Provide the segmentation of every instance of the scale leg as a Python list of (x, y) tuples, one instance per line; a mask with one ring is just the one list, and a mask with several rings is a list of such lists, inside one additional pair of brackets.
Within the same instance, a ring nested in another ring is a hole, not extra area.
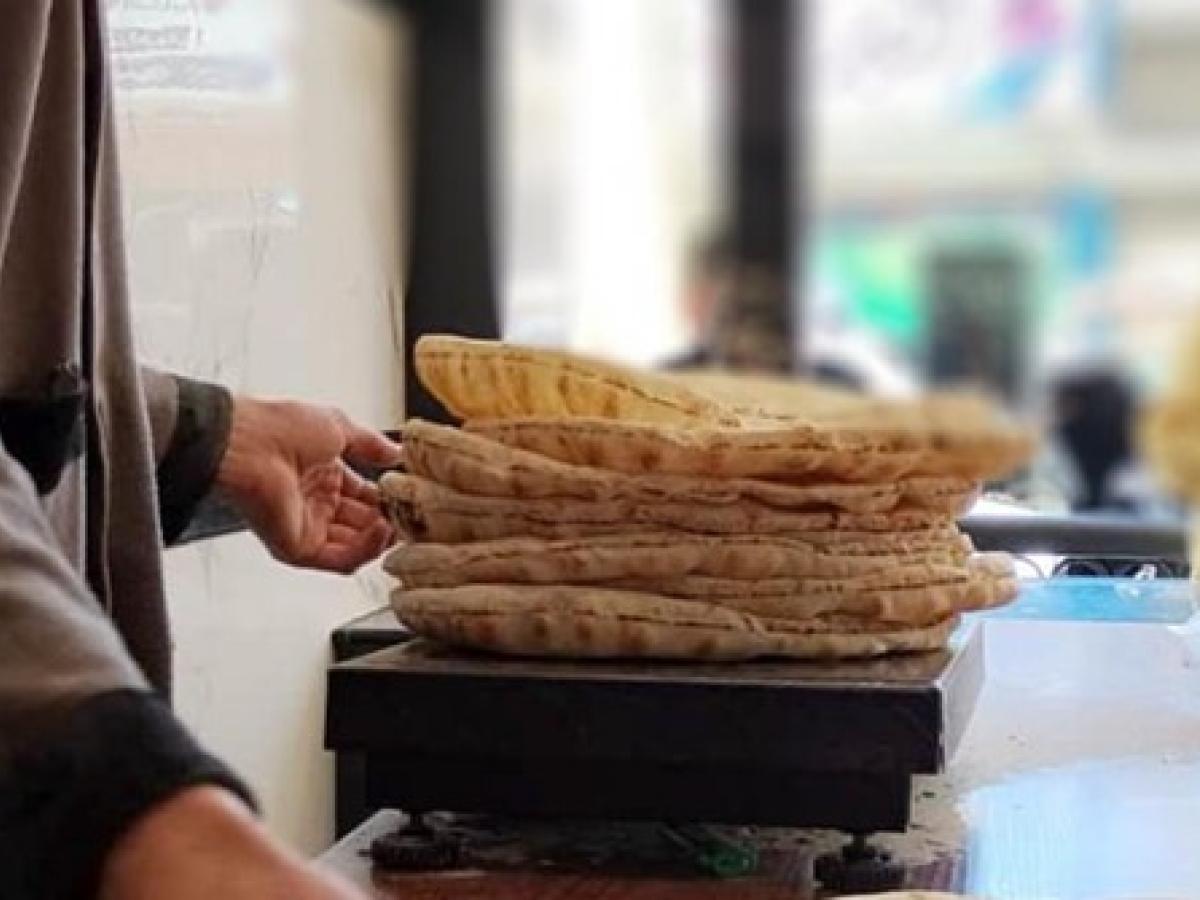
[(867, 834), (857, 833), (851, 835), (851, 841), (839, 851), (822, 855), (814, 861), (814, 877), (825, 889), (839, 894), (850, 893), (871, 893), (898, 889), (903, 885), (905, 874), (904, 866), (892, 861), (891, 854), (869, 843)]
[(335, 833), (338, 840), (349, 834), (377, 810), (370, 808), (367, 793), (367, 755), (361, 753), (340, 751), (335, 754), (334, 766), (335, 770), (334, 796), (335, 814)]

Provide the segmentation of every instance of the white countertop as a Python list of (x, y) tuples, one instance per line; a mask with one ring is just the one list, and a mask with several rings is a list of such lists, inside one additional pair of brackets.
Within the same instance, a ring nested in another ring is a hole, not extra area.
[(1186, 626), (1084, 622), (993, 621), (985, 623), (987, 674), (973, 721), (946, 777), (923, 780), (916, 788), (914, 828), (906, 836), (887, 839), (903, 855), (964, 853), (967, 893), (987, 898), (1200, 898), (1200, 628), (1194, 622)]

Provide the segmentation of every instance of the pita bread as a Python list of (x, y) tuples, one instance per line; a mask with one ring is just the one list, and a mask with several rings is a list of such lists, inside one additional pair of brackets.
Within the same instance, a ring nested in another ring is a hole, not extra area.
[(754, 579), (734, 579), (703, 575), (666, 578), (633, 577), (596, 582), (609, 586), (688, 599), (697, 599), (720, 603), (745, 597), (804, 598), (806, 602), (818, 597), (831, 604), (841, 598), (875, 592), (949, 585), (965, 585), (969, 580), (970, 574), (963, 567), (915, 565), (881, 569), (861, 575), (838, 579), (788, 578)]
[(504, 420), (468, 420), (463, 427), (498, 442), (565, 462), (635, 475), (651, 473), (717, 478), (755, 478), (810, 481), (877, 482), (912, 476), (952, 477), (980, 481), (1007, 474), (1028, 457), (1032, 445), (1024, 433), (996, 437), (968, 430), (940, 433), (926, 443), (900, 428), (878, 427), (818, 428), (807, 424), (751, 429), (687, 428), (593, 418), (516, 418)]
[(935, 649), (943, 645), (957, 622), (952, 618), (927, 627), (892, 629), (869, 626), (854, 631), (806, 630), (790, 622), (770, 627), (759, 619), (711, 604), (599, 588), (472, 585), (447, 589), (396, 590), (392, 596), (394, 609), (402, 622), (421, 635), (456, 645), (514, 655), (553, 656), (580, 658), (635, 658), (735, 660), (767, 656), (822, 659), (862, 657)]
[[(993, 607), (1013, 599), (1017, 585), (1011, 561), (999, 554), (980, 555), (963, 565), (916, 564), (889, 566), (842, 578), (777, 578), (743, 579), (704, 575), (649, 576), (635, 566), (624, 566), (625, 577), (597, 578), (583, 566), (571, 574), (546, 566), (534, 574), (542, 577), (517, 583), (504, 577), (503, 566), (479, 567), (466, 573), (461, 566), (429, 568), (423, 573), (400, 577), (408, 588), (457, 587), (479, 582), (514, 585), (601, 587), (630, 592), (712, 603), (734, 610), (775, 619), (805, 620), (838, 614), (886, 623), (928, 624), (959, 612)], [(388, 569), (394, 572), (404, 567), (395, 564), (399, 551), (389, 558)]]
[(820, 593), (783, 589), (776, 591), (771, 583), (746, 582), (742, 591), (730, 590), (731, 584), (698, 586), (694, 583), (680, 586), (643, 581), (620, 582), (609, 585), (615, 588), (645, 592), (660, 591), (662, 595), (700, 600), (761, 617), (765, 621), (814, 622), (834, 617), (844, 622), (871, 623), (913, 626), (932, 624), (957, 613), (1002, 605), (1015, 598), (1018, 584), (1015, 578), (999, 579), (984, 575), (970, 575), (961, 579), (906, 588), (885, 588)]
[(408, 471), (466, 494), (523, 499), (558, 499), (668, 503), (720, 506), (750, 501), (777, 509), (885, 512), (899, 507), (935, 510), (955, 514), (963, 511), (975, 490), (975, 482), (964, 478), (918, 477), (871, 483), (785, 483), (739, 478), (716, 479), (692, 476), (652, 474), (630, 475), (561, 462), (539, 454), (506, 445), (472, 433), (419, 420), (410, 420), (402, 431)]
[(660, 529), (709, 534), (793, 534), (822, 531), (844, 533), (898, 533), (952, 527), (953, 521), (949, 515), (927, 510), (897, 510), (887, 513), (864, 513), (779, 510), (748, 499), (715, 507), (679, 502), (642, 502), (624, 499), (588, 501), (565, 499), (517, 499), (464, 494), (417, 476), (389, 472), (379, 483), (384, 498), (404, 532), (413, 540), (455, 543), (521, 536), (564, 538)]
[(847, 439), (856, 434), (866, 445), (888, 450), (964, 450), (1007, 459), (1020, 446), (1022, 452), (1029, 452), (1029, 435), (1002, 416), (996, 406), (973, 394), (937, 394), (915, 401), (881, 400), (792, 380), (731, 376), (669, 376), (642, 372), (568, 353), (439, 335), (421, 337), (415, 350), (416, 367), (424, 385), (461, 419), (590, 418), (690, 428), (759, 430), (767, 426), (784, 431), (806, 430), (820, 436)]
[(737, 659), (771, 656), (839, 658), (941, 648), (961, 612), (1006, 602), (1017, 591), (1010, 561), (997, 554), (976, 554), (953, 523), (981, 480), (1003, 475), (1028, 458), (1031, 438), (979, 396), (941, 394), (910, 401), (881, 401), (800, 381), (705, 374), (684, 378), (644, 373), (569, 354), (433, 335), (418, 341), (415, 364), (422, 381), (465, 425), (462, 431), (413, 420), (404, 427), (408, 474), (391, 473), (380, 482), (385, 504), (410, 543), (391, 552), (385, 567), (406, 586), (392, 596), (397, 615), (418, 633), (459, 645), (508, 653), (558, 656)]
[(940, 620), (955, 613), (990, 608), (1007, 603), (1015, 597), (1018, 583), (1011, 560), (1002, 554), (979, 555), (963, 567), (918, 565), (883, 570), (845, 579), (788, 579), (739, 580), (707, 576), (688, 576), (671, 579), (634, 578), (605, 582), (607, 586), (680, 598), (702, 600), (768, 618), (794, 620), (838, 614), (884, 622), (922, 624)]
[(735, 535), (719, 537), (658, 532), (551, 540), (523, 537), (463, 544), (409, 543), (396, 546), (385, 559), (384, 569), (410, 587), (450, 587), (472, 583), (546, 584), (557, 583), (600, 583), (635, 578), (667, 580), (694, 577), (709, 577), (747, 581), (785, 578), (812, 580), (850, 579), (874, 573), (899, 573), (946, 565), (960, 571), (971, 551), (970, 541), (955, 531), (926, 542), (901, 543), (890, 536), (877, 536), (881, 543), (861, 544), (846, 543), (832, 547), (778, 536)]
[(736, 425), (738, 419), (712, 400), (692, 392), (668, 377), (634, 372), (622, 367), (567, 353), (443, 335), (422, 335), (414, 350), (416, 370), (423, 384), (457, 418), (499, 418), (533, 416), (571, 417), (583, 415), (655, 423), (692, 423)]

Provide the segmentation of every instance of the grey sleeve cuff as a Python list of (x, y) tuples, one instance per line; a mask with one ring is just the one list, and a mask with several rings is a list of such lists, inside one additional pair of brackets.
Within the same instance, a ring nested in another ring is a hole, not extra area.
[(153, 446), (155, 465), (161, 463), (166, 453), (174, 428), (177, 413), (178, 395), (178, 381), (174, 376), (144, 365), (140, 369), (142, 388), (148, 415)]
[(122, 690), (102, 694), (80, 704), (50, 733), (0, 772), (0, 844), (4, 849), (0, 869), (0, 897), (79, 898), (96, 896), (100, 872), (109, 851), (128, 827), (144, 813), (181, 790), (198, 785), (215, 785), (233, 792), (253, 808), (254, 802), (249, 790), (222, 762), (204, 752), (156, 695), (144, 691)]
[(160, 520), (164, 542), (169, 545), (175, 542), (185, 530), (200, 504), (211, 491), (229, 440), (233, 402), (229, 391), (220, 386), (172, 375), (177, 387), (174, 426), (164, 454), (157, 468)]

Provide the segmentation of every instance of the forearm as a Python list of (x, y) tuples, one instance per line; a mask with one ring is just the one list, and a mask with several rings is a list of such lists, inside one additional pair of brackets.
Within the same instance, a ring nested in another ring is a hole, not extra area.
[(195, 896), (220, 897), (231, 892), (227, 877), (232, 859), (252, 855), (265, 864), (294, 862), (283, 848), (269, 841), (262, 828), (238, 800), (222, 790), (206, 787), (186, 789), (153, 809), (129, 827), (113, 847), (101, 870), (99, 897), (103, 900), (153, 900), (178, 895), (181, 880)]
[(309, 868), (302, 859), (272, 839), (262, 826), (230, 794), (209, 788), (185, 790), (147, 813), (122, 836), (104, 865), (98, 895), (101, 900), (208, 900), (227, 897), (237, 900), (363, 900), (357, 892)]

